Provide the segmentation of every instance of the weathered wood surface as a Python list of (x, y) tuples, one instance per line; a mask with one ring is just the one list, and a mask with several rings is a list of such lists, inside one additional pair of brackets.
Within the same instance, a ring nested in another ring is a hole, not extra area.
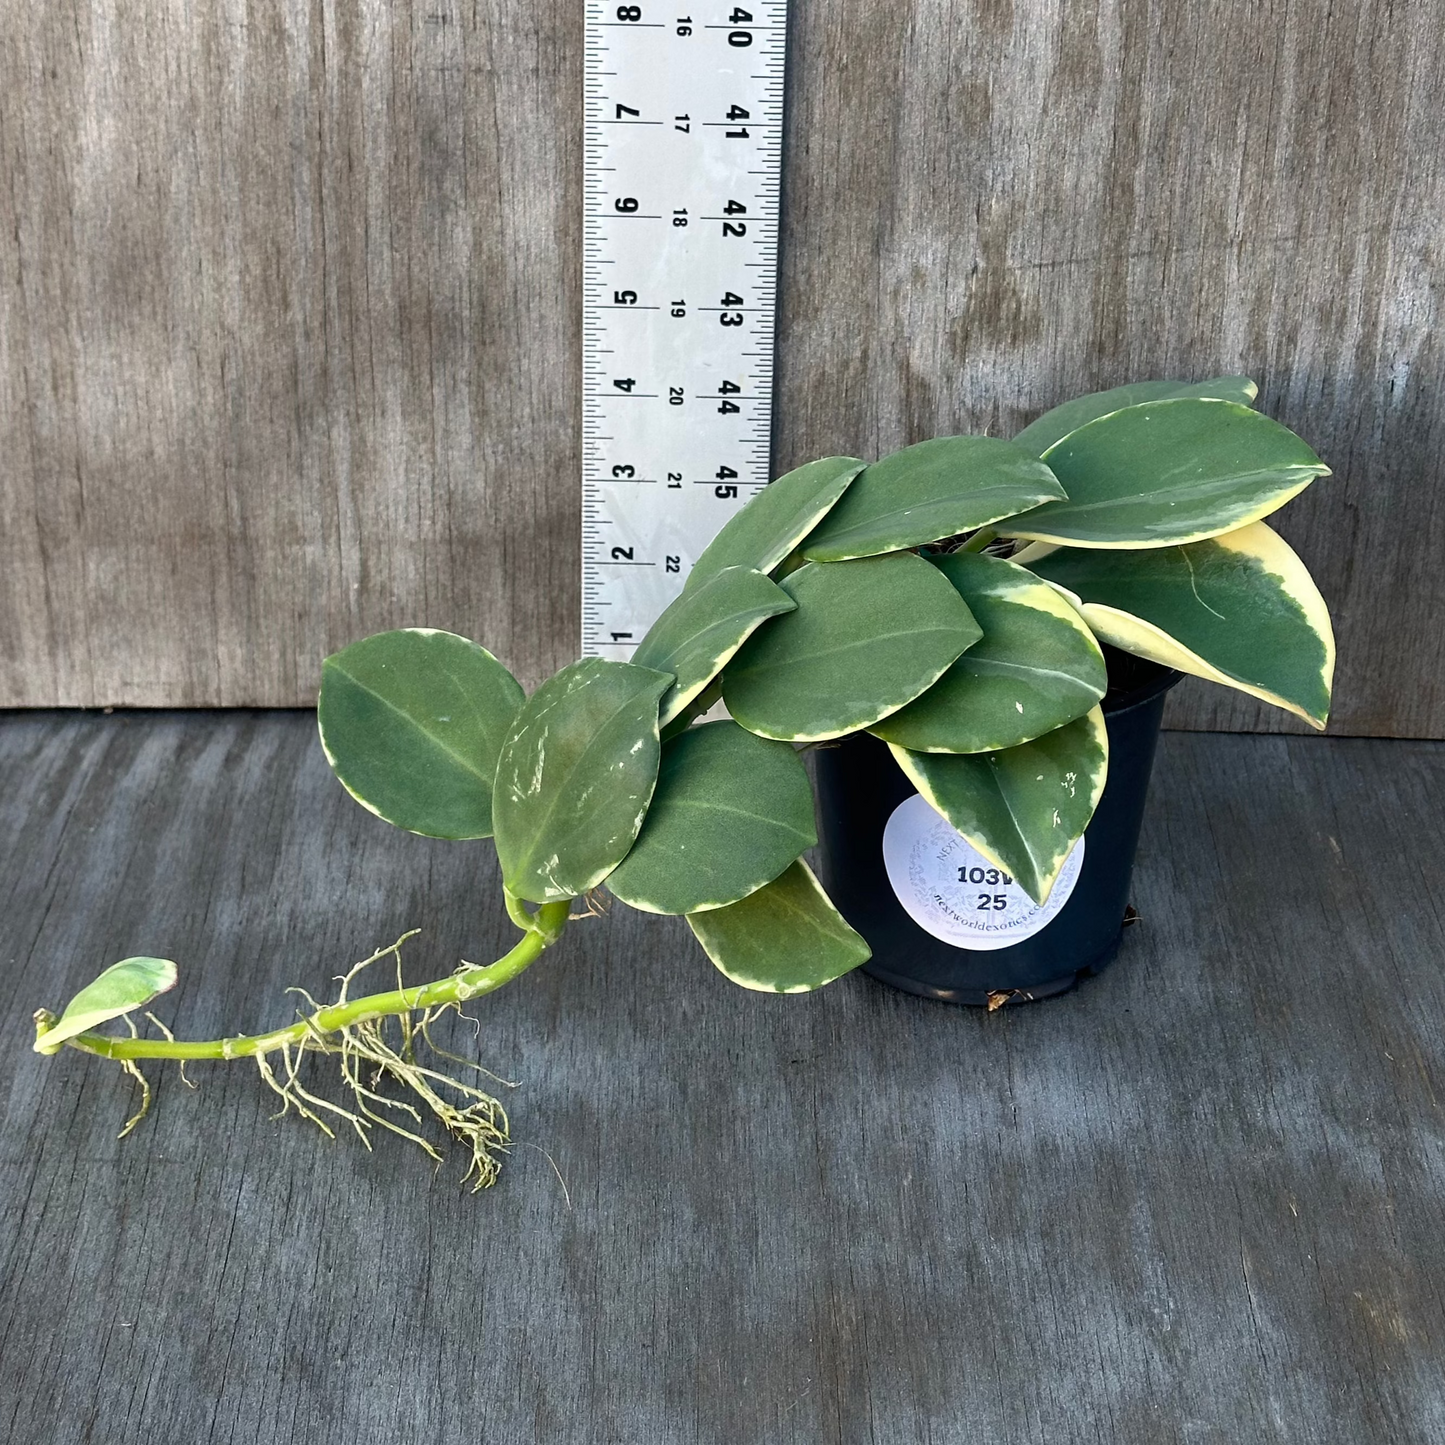
[(190, 1037), (288, 1017), (287, 984), (322, 990), (340, 966), (421, 921), (429, 930), (408, 955), (417, 974), (492, 955), (509, 939), (487, 846), (434, 843), (394, 832), (354, 805), (330, 779), (307, 721), (294, 715), (12, 716), (0, 722), (0, 911), (10, 1004), (0, 1030), (0, 1436), (9, 1441), (212, 1440), (579, 1442), (996, 1442), (1000, 1445), (1431, 1442), (1445, 1438), (1445, 850), (1438, 827), (1445, 745), (1172, 734), (1164, 739), (1136, 878), (1137, 926), (1113, 969), (1067, 998), (990, 1016), (909, 999), (857, 975), (808, 998), (768, 998), (735, 989), (708, 965), (681, 924), (628, 913), (575, 926), (560, 949), (483, 1008), (477, 1054), (523, 1084), (510, 1099), (518, 1148), (497, 1188), (473, 1198), (395, 1139), (368, 1153), (273, 1112), (249, 1065), (195, 1067), (196, 1094), (160, 1070), (154, 1113), (124, 1144), (113, 1137), (136, 1099), (118, 1069), (71, 1053), (49, 1061), (29, 1052), (31, 1008), (58, 1004), (100, 965), (135, 950), (175, 955), (183, 980), (158, 1013)]
[[(581, 7), (572, 0), (487, 0), (477, 6), (346, 0), (253, 7), (63, 2), (0, 12), (0, 704), (301, 704), (313, 697), (324, 652), (380, 626), (427, 622), (481, 637), (531, 683), (575, 654), (578, 604)], [(1341, 624), (1339, 731), (1417, 736), (1445, 734), (1445, 507), (1441, 506), (1440, 216), (1445, 213), (1445, 0), (1168, 3), (1162, 0), (793, 1), (776, 464), (838, 449), (873, 454), (942, 430), (1010, 429), (1072, 392), (1133, 377), (1245, 369), (1262, 379), (1265, 407), (1314, 441), (1339, 474), (1293, 507), (1283, 528), (1317, 570)], [(1289, 727), (1248, 700), (1195, 690), (1172, 714), (1188, 726)]]

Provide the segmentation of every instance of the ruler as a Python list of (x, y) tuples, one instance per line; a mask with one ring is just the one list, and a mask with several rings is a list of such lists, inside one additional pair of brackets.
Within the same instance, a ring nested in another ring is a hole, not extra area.
[(627, 659), (658, 614), (677, 595), (695, 558), (727, 520), (769, 479), (787, 0), (649, 0), (623, 5), (587, 0), (585, 51), (582, 648), (584, 655)]

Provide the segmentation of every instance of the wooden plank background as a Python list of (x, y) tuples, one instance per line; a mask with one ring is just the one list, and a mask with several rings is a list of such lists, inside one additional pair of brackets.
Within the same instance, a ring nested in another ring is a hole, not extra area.
[[(532, 682), (576, 654), (578, 597), (581, 0), (286, 0), (185, 5), (176, 0), (62, 0), (0, 11), (0, 705), (306, 704), (324, 652), (377, 627), (424, 622), (478, 636)], [(1011, 430), (1070, 393), (1137, 377), (1244, 369), (1262, 380), (1264, 408), (1305, 434), (1337, 470), (1289, 511), (1283, 529), (1318, 573), (1341, 627), (1338, 731), (1445, 736), (1445, 503), (1442, 499), (1441, 217), (1445, 214), (1445, 0), (973, 0), (793, 0), (776, 465), (840, 449), (870, 456), (940, 431)], [(1181, 690), (1176, 725), (1274, 729), (1278, 715), (1203, 685)]]

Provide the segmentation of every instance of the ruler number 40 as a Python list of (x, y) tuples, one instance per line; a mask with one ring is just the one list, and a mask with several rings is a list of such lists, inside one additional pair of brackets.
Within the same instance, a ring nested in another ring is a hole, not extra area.
[[(623, 23), (642, 23), (642, 7), (638, 5), (621, 5), (615, 10), (617, 21)], [(753, 34), (747, 30), (738, 29), (728, 32), (727, 43), (735, 48), (747, 48), (753, 44)], [(753, 24), (752, 12), (735, 6), (728, 17), (727, 23), (738, 26)], [(694, 23), (691, 16), (682, 16), (676, 20), (676, 34), (681, 37), (691, 36)]]

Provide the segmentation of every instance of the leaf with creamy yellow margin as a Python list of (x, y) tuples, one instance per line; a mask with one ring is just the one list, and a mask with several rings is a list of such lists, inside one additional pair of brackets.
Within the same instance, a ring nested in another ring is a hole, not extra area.
[(984, 634), (921, 697), (869, 729), (877, 736), (915, 751), (961, 753), (996, 751), (1021, 744), (1082, 716), (1104, 696), (1108, 680), (1101, 650), (1079, 612), (1059, 591), (1012, 561), (987, 555), (958, 552), (931, 559), (962, 595)]
[(567, 667), (542, 684), (520, 710), (501, 748), (493, 795), (496, 845), (505, 887), (518, 898), (543, 904), (582, 894), (601, 883), (628, 852), (637, 836), (654, 793), (660, 758), (658, 703), (674, 680), (671, 674), (620, 662), (589, 657)]
[(1218, 537), (1178, 547), (1130, 553), (1061, 548), (1033, 558), (1029, 569), (1073, 595), (1094, 634), (1118, 648), (1244, 692), (1294, 713), (1321, 729), (1328, 719), (1336, 647), (1326, 605), (1303, 563), (1285, 541), (1265, 523), (1258, 522)]
[(525, 697), (521, 685), (489, 651), (464, 637), (437, 629), (409, 628), (367, 636), (324, 660), (317, 718), (322, 748), (336, 776), (354, 799), (386, 821), (417, 834), (451, 839), (480, 839), (492, 835), (492, 785), (502, 741)]
[(726, 907), (688, 915), (688, 923), (712, 962), (735, 984), (759, 992), (800, 993), (823, 987), (867, 960), (871, 952), (866, 942), (843, 919), (807, 865), (800, 859), (767, 885)]
[(905, 448), (867, 467), (803, 542), (800, 552), (809, 561), (832, 562), (874, 556), (934, 542), (1014, 515), (1041, 502), (1063, 499), (1064, 491), (1046, 463), (1010, 442), (987, 436), (940, 437)]
[(664, 746), (656, 789), (637, 843), (607, 879), (607, 890), (636, 909), (662, 914), (688, 914), (731, 905), (768, 883), (817, 842), (812, 791), (804, 766), (793, 746), (757, 736), (729, 719), (689, 728)]
[(1240, 404), (1210, 399), (1184, 398), (1144, 403), (1113, 412), (1067, 434), (1042, 457), (1063, 484), (1068, 499), (1048, 503), (996, 524), (1000, 535), (1077, 547), (1130, 550), (1184, 544), (1235, 530), (1272, 513), (1329, 470), (1308, 445), (1282, 425)]
[(1108, 739), (1102, 711), (1097, 705), (1086, 716), (1022, 745), (993, 753), (968, 755), (917, 753), (890, 743), (891, 753), (922, 796), (986, 858), (1011, 873), (1034, 901), (1043, 905), (1069, 854), (1091, 820), (1107, 775)]
[(764, 574), (751, 568), (731, 567), (721, 570), (695, 588), (679, 595), (659, 616), (632, 654), (632, 664), (674, 674), (675, 682), (662, 699), (659, 722), (664, 726), (672, 722), (704, 691), (752, 633), (768, 618), (792, 611), (797, 606), (790, 596)]
[(1259, 390), (1252, 379), (1241, 375), (1227, 375), (1196, 383), (1167, 380), (1133, 383), (1075, 398), (1044, 413), (1014, 438), (1014, 444), (1040, 456), (1065, 436), (1099, 417), (1142, 402), (1183, 397), (1201, 397), (1253, 405)]
[(144, 1007), (159, 994), (172, 988), (177, 980), (177, 967), (173, 961), (137, 955), (109, 966), (72, 999), (57, 1022), (39, 1034), (33, 1046), (36, 1053), (51, 1054), (58, 1052), (66, 1041), (101, 1024)]
[(768, 573), (784, 561), (845, 493), (867, 464), (853, 457), (829, 457), (806, 463), (761, 488), (721, 529), (696, 560), (685, 579), (684, 591), (691, 591), (727, 567), (741, 566)]
[(797, 609), (773, 619), (751, 636), (722, 673), (724, 699), (734, 719), (755, 733), (784, 741), (823, 741), (868, 727), (920, 696), (982, 633), (959, 594), (936, 568), (914, 554), (902, 552), (885, 556), (831, 563), (809, 563), (784, 578), (780, 586), (797, 601)]

